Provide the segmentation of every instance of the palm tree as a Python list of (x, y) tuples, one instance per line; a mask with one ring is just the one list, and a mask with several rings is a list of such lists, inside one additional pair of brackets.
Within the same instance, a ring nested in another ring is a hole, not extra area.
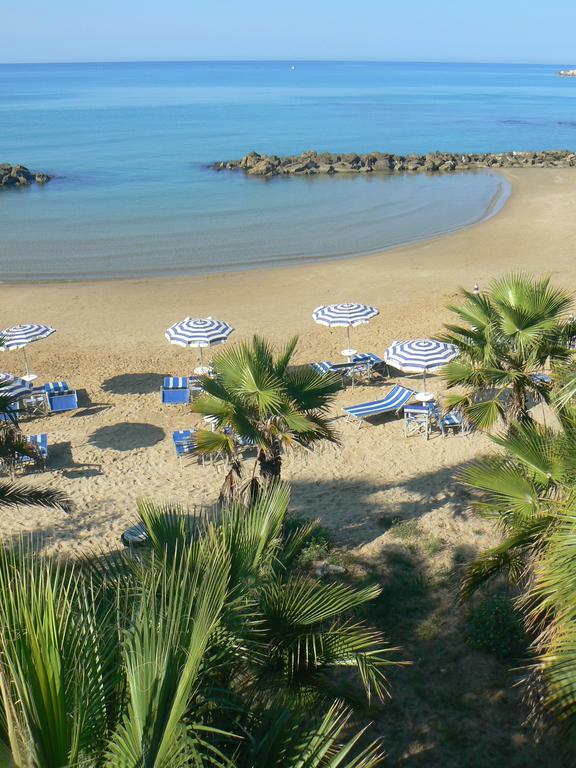
[(508, 424), (516, 420), (528, 421), (531, 397), (548, 403), (550, 398), (550, 385), (539, 375), (549, 364), (552, 369), (570, 359), (573, 353), (568, 347), (568, 340), (575, 334), (574, 319), (564, 318), (572, 300), (566, 291), (551, 286), (549, 277), (537, 278), (521, 272), (506, 275), (492, 282), (484, 294), (463, 291), (463, 303), (449, 307), (457, 318), (457, 323), (446, 324), (445, 340), (458, 346), (461, 355), (442, 369), (449, 388), (460, 387), (464, 392), (449, 394), (446, 400), (448, 407), (461, 407), (470, 421), (481, 429), (489, 429), (500, 419)]
[(376, 768), (384, 758), (378, 742), (360, 747), (364, 731), (352, 732), (349, 709), (341, 700), (351, 690), (350, 678), (339, 685), (333, 670), (353, 667), (368, 698), (386, 696), (385, 670), (395, 663), (381, 636), (354, 617), (355, 609), (378, 595), (377, 587), (354, 588), (340, 583), (320, 583), (295, 570), (294, 561), (309, 538), (313, 523), (287, 532), (285, 522), (290, 492), (284, 485), (270, 484), (250, 509), (236, 503), (195, 516), (177, 508), (140, 504), (141, 521), (151, 534), (149, 544), (136, 559), (126, 555), (65, 565), (40, 554), (0, 547), (0, 737), (17, 768), (49, 768), (105, 765), (116, 768), (180, 768), (209, 765), (224, 768)]
[(492, 438), (503, 452), (477, 462), (464, 471), (461, 479), (479, 495), (478, 506), (484, 516), (496, 520), (504, 535), (503, 541), (497, 546), (481, 554), (471, 564), (463, 584), (463, 596), (468, 597), (482, 585), (504, 573), (520, 590), (519, 606), (523, 611), (526, 627), (532, 638), (533, 658), (527, 680), (530, 690), (535, 690), (536, 716), (542, 707), (551, 714), (571, 742), (576, 738), (576, 528), (576, 421), (573, 409), (569, 408), (559, 412), (562, 427), (559, 432), (533, 423), (515, 424), (504, 437)]
[(281, 474), (282, 449), (296, 444), (307, 447), (321, 440), (336, 442), (336, 436), (325, 414), (342, 384), (336, 376), (321, 376), (308, 366), (290, 366), (297, 343), (296, 336), (276, 355), (264, 339), (255, 335), (251, 343), (243, 343), (229, 348), (217, 355), (213, 363), (215, 377), (203, 377), (202, 384), (205, 394), (193, 403), (192, 410), (212, 419), (216, 427), (215, 431), (199, 430), (197, 437), (198, 449), (206, 453), (222, 452), (238, 467), (237, 440), (254, 445), (257, 449), (257, 461), (261, 477), (266, 480), (279, 478)]

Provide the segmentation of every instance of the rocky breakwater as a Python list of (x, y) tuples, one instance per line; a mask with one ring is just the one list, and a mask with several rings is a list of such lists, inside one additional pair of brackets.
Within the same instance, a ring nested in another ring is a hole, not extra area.
[(34, 183), (39, 184), (47, 183), (53, 177), (47, 174), (31, 171), (26, 167), (22, 165), (13, 165), (6, 163), (0, 163), (0, 188), (19, 187), (29, 186)]
[(560, 167), (576, 167), (576, 151), (556, 151), (494, 153), (490, 154), (434, 153), (423, 155), (400, 155), (377, 152), (363, 154), (349, 153), (335, 153), (308, 151), (299, 155), (282, 157), (251, 152), (238, 160), (216, 162), (212, 167), (217, 170), (240, 170), (248, 174), (258, 176), (305, 175), (327, 174), (325, 175), (383, 172), (388, 173), (411, 172), (445, 173), (483, 168)]

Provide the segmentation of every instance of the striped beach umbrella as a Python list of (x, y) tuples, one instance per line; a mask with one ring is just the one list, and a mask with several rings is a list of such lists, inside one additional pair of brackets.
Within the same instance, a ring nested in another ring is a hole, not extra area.
[(204, 367), (203, 354), (203, 349), (226, 342), (228, 338), (234, 330), (232, 326), (225, 322), (210, 317), (206, 318), (187, 318), (173, 325), (164, 334), (170, 343), (183, 347), (200, 349), (201, 366)]
[(423, 373), (424, 390), (426, 386), (426, 373), (439, 370), (459, 354), (459, 349), (455, 345), (432, 339), (417, 339), (393, 343), (386, 351), (384, 357), (386, 363), (406, 373)]
[(4, 397), (19, 398), (30, 394), (32, 389), (31, 384), (21, 379), (17, 379), (17, 378), (8, 383), (0, 385), (0, 396)]
[(26, 351), (28, 344), (35, 342), (48, 337), (56, 330), (48, 325), (32, 323), (15, 325), (0, 332), (1, 347), (2, 351), (10, 351), (19, 349), (23, 349), (27, 376), (30, 373)]
[(318, 307), (313, 311), (312, 316), (316, 323), (329, 327), (346, 327), (347, 331), (348, 346), (350, 346), (350, 328), (367, 322), (379, 314), (379, 309), (368, 305), (357, 303), (340, 303), (342, 304), (324, 305)]

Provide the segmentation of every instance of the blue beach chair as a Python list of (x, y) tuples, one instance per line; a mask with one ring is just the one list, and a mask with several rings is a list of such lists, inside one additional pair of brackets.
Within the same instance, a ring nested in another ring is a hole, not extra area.
[(423, 434), (428, 441), (434, 417), (434, 410), (435, 402), (425, 404), (408, 404), (404, 406), (404, 420), (405, 436), (407, 437), (413, 434)]
[(440, 411), (438, 407), (435, 407), (433, 413), (444, 438), (451, 431), (455, 432), (459, 430), (463, 436), (469, 432), (469, 425), (460, 410), (454, 409), (443, 415)]
[(413, 395), (414, 391), (399, 385), (396, 385), (387, 393), (385, 397), (379, 400), (348, 407), (343, 409), (349, 418), (356, 418), (361, 420), (391, 412), (398, 413), (410, 399)]
[(47, 382), (44, 386), (44, 390), (47, 396), (49, 409), (51, 413), (64, 412), (76, 409), (78, 408), (77, 392), (70, 389), (66, 381)]
[(374, 353), (358, 353), (352, 358), (352, 362), (359, 367), (357, 372), (370, 380), (375, 372), (383, 376), (388, 374), (387, 364), (384, 360)]
[[(26, 436), (26, 440), (33, 445), (37, 449), (42, 461), (42, 465), (44, 466), (48, 458), (48, 443), (47, 436), (44, 432), (40, 434)], [(20, 455), (18, 461), (20, 465), (32, 464), (35, 463), (35, 459), (25, 455)]]
[(161, 398), (162, 404), (177, 405), (188, 404), (190, 401), (190, 396), (189, 381), (187, 377), (180, 377), (166, 376), (161, 387)]
[(197, 430), (178, 430), (173, 432), (173, 440), (177, 457), (180, 461), (187, 455), (193, 454), (196, 450), (197, 446), (195, 436)]

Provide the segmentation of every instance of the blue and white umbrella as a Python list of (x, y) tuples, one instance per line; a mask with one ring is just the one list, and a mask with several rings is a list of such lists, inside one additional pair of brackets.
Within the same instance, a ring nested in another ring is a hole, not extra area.
[(346, 327), (347, 331), (348, 345), (350, 347), (350, 328), (367, 322), (379, 314), (379, 309), (368, 305), (357, 303), (341, 303), (343, 304), (323, 305), (317, 308), (313, 311), (312, 316), (316, 323), (329, 327)]
[(417, 339), (394, 343), (385, 351), (384, 358), (386, 363), (406, 373), (423, 373), (424, 390), (426, 386), (426, 373), (437, 371), (456, 357), (459, 353), (459, 349), (455, 345), (432, 339)]
[(15, 378), (10, 383), (2, 384), (0, 387), (0, 396), (5, 397), (10, 397), (16, 399), (30, 394), (32, 389), (31, 384), (21, 379)]
[(1, 347), (2, 351), (10, 351), (19, 349), (23, 349), (27, 376), (30, 373), (26, 351), (27, 345), (36, 341), (46, 338), (56, 331), (48, 325), (31, 323), (15, 325), (0, 332)]
[(200, 348), (201, 366), (204, 367), (203, 354), (203, 349), (212, 346), (224, 343), (235, 329), (226, 322), (209, 317), (205, 318), (192, 318), (188, 317), (167, 329), (165, 336), (170, 343), (187, 348)]

